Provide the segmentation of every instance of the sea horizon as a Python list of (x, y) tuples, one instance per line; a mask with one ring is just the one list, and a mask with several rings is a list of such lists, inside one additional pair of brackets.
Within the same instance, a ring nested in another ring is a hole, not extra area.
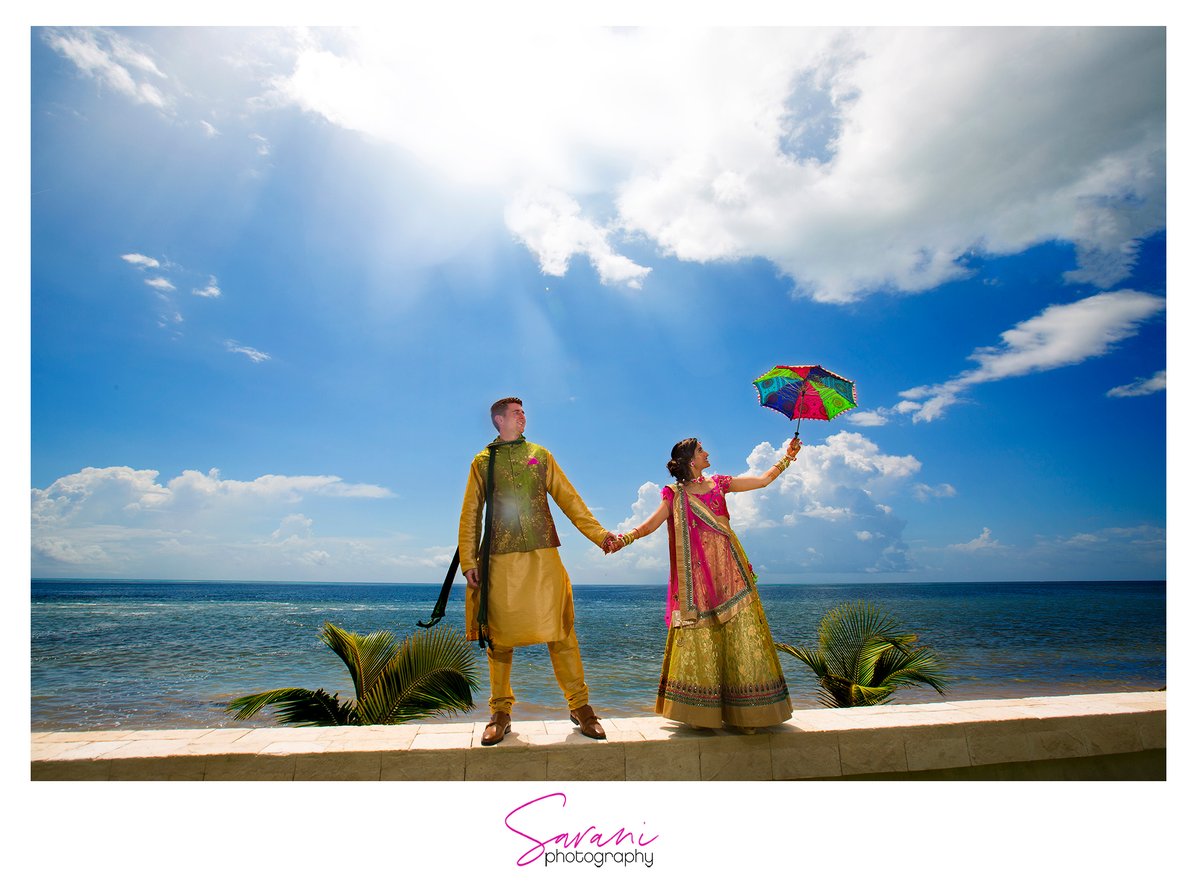
[[(354, 693), (343, 664), (316, 637), (326, 620), (359, 633), (388, 628), (402, 638), (428, 619), (441, 584), (364, 582), (293, 582), (31, 578), (31, 728), (35, 731), (265, 726), (277, 724), (267, 712), (241, 724), (223, 710), (232, 697), (280, 687), (323, 688), (349, 699)], [(952, 680), (944, 697), (925, 687), (900, 689), (894, 704), (1159, 689), (1165, 686), (1165, 580), (1132, 581), (811, 583), (765, 584), (758, 586), (775, 641), (797, 645), (812, 644), (821, 614), (841, 602), (864, 598), (886, 610), (945, 658)], [(593, 705), (602, 717), (653, 715), (666, 628), (663, 619), (664, 586), (660, 584), (575, 584), (576, 625)], [(527, 719), (566, 719), (566, 711), (543, 645), (518, 649), (512, 680), (517, 697), (514, 716)], [(821, 707), (814, 679), (795, 658), (780, 655), (795, 709)], [(487, 719), (487, 666), (482, 650), (476, 652), (480, 685), (472, 712), (449, 717), (474, 721)], [(463, 592), (460, 584), (452, 590), (443, 624), (463, 630)]]

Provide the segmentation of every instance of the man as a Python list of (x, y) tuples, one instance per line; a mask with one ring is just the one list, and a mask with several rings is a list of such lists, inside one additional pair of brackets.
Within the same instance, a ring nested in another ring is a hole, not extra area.
[(521, 399), (509, 396), (491, 405), (491, 417), (499, 436), (472, 460), (460, 518), (459, 543), (462, 570), (467, 580), (466, 623), (468, 639), (479, 639), (478, 613), (481, 533), (490, 451), (494, 449), (492, 508), (485, 637), (491, 641), (488, 651), (491, 717), (481, 740), (485, 746), (499, 743), (511, 729), (511, 711), (514, 700), (510, 679), (514, 647), (545, 643), (572, 719), (586, 737), (601, 740), (606, 736), (590, 704), (575, 630), (571, 583), (556, 548), (560, 545), (546, 497), (547, 491), (580, 532), (603, 549), (613, 549), (617, 538), (599, 524), (547, 450), (524, 439), (526, 418)]

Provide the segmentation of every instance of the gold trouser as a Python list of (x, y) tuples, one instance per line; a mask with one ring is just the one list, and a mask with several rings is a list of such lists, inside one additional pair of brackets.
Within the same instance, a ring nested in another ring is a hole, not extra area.
[[(588, 689), (584, 679), (584, 671), (574, 627), (564, 640), (546, 643), (557, 681), (565, 697), (569, 710), (574, 710), (588, 703)], [(503, 712), (511, 714), (513, 704), (515, 699), (510, 681), (514, 649), (497, 645), (488, 650), (490, 685), (489, 709), (492, 713)]]

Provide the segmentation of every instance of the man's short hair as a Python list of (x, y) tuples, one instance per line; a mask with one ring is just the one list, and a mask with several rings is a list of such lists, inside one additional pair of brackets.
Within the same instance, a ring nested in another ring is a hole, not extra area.
[(490, 412), (493, 423), (495, 426), (495, 419), (505, 413), (509, 404), (514, 403), (519, 405), (523, 405), (522, 400), (516, 397), (506, 397), (494, 402), (491, 407)]

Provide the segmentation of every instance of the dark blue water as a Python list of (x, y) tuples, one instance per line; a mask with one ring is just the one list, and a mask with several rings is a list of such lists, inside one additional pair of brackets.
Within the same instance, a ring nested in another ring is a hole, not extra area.
[[(31, 727), (36, 730), (229, 726), (223, 703), (238, 695), (284, 687), (322, 688), (353, 696), (350, 680), (340, 660), (316, 638), (325, 620), (361, 633), (385, 628), (404, 636), (428, 616), (440, 588), (425, 585), (33, 581), (31, 597)], [(1166, 685), (1166, 582), (1082, 582), (1078, 583), (775, 585), (759, 590), (776, 641), (812, 645), (820, 616), (838, 603), (862, 599), (881, 605), (943, 656), (954, 679), (946, 700), (1158, 689)], [(576, 622), (592, 703), (601, 716), (652, 714), (665, 637), (662, 586), (576, 586)], [(564, 704), (543, 646), (517, 650), (514, 665), (515, 715), (527, 718), (565, 718)], [(819, 707), (813, 677), (798, 660), (781, 655), (795, 707)], [(472, 719), (487, 719), (486, 659), (477, 652), (482, 687)], [(932, 689), (901, 689), (895, 702), (914, 703), (942, 700)], [(462, 629), (462, 587), (455, 586), (445, 623)], [(265, 715), (253, 724), (271, 724)]]

